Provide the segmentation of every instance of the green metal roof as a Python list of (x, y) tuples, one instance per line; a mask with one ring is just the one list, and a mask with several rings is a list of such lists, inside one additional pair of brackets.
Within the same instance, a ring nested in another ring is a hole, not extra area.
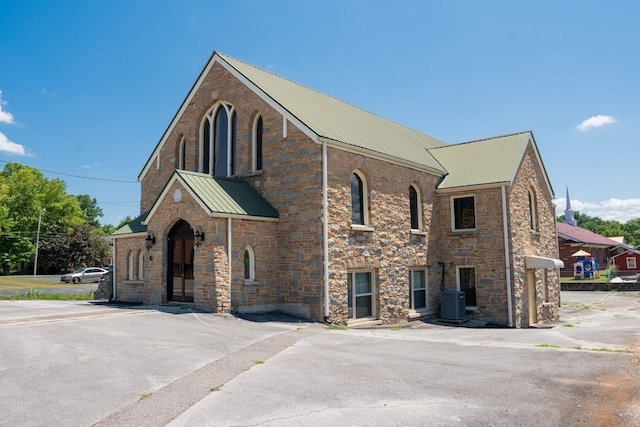
[(178, 170), (174, 173), (180, 180), (206, 207), (211, 213), (269, 218), (278, 218), (278, 211), (246, 181), (241, 179), (214, 177), (208, 174)]
[(129, 234), (145, 232), (147, 231), (147, 226), (142, 224), (147, 217), (149, 212), (145, 212), (133, 220), (129, 223), (123, 226), (114, 232), (112, 236), (124, 235)]
[(441, 167), (426, 149), (448, 145), (442, 141), (347, 103), (343, 101), (244, 62), (219, 53), (213, 53), (246, 78), (320, 137), (344, 143), (422, 165), (444, 173)]
[(522, 159), (528, 143), (534, 139), (530, 131), (441, 147), (429, 151), (448, 172), (437, 188), (444, 189), (507, 182), (512, 182)]

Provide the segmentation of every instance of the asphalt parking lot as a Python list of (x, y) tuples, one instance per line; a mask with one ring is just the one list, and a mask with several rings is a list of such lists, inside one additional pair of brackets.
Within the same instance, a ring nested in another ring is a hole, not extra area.
[(562, 320), (544, 327), (518, 330), (454, 327), (415, 322), (395, 327), (341, 330), (283, 317), (248, 320), (226, 315), (202, 313), (178, 306), (120, 307), (73, 302), (0, 301), (0, 425), (25, 426), (149, 425), (198, 426), (266, 425), (271, 426), (399, 425), (422, 426), (640, 426), (640, 292), (563, 292)]

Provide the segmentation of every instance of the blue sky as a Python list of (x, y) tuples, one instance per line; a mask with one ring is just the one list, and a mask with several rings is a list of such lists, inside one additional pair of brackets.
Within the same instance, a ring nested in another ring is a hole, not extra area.
[(0, 168), (7, 162), (20, 162), (45, 171), (47, 178), (62, 178), (70, 194), (87, 194), (97, 199), (105, 215), (100, 222), (117, 224), (123, 216), (139, 214), (139, 186), (137, 176), (214, 49), (269, 70), (450, 143), (461, 142), (532, 129), (554, 189), (559, 210), (563, 210), (568, 185), (573, 208), (586, 214), (623, 221), (640, 216), (640, 193), (637, 186), (640, 124), (640, 26), (640, 3), (631, 0), (611, 2), (582, 0), (521, 2), (507, 1), (378, 1), (374, 0), (214, 1), (59, 0), (55, 1), (0, 0)]

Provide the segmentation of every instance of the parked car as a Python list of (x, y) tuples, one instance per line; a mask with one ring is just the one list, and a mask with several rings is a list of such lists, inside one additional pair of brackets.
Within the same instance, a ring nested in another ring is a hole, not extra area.
[(102, 279), (104, 275), (108, 273), (109, 271), (105, 269), (96, 267), (90, 267), (88, 268), (81, 268), (72, 273), (65, 274), (61, 276), (60, 281), (62, 282), (71, 283), (71, 282), (75, 284), (83, 282), (83, 283), (98, 282)]

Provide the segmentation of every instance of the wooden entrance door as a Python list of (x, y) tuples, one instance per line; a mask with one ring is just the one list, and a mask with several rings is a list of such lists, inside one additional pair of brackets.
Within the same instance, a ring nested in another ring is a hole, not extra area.
[(181, 220), (173, 227), (169, 233), (168, 267), (167, 288), (167, 301), (194, 302), (194, 257), (193, 230), (187, 222)]

